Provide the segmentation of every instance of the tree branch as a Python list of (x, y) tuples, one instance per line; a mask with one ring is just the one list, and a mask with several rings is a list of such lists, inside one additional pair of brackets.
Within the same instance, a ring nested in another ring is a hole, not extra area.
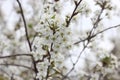
[(33, 37), (33, 38), (31, 42), (31, 46), (32, 46), (35, 39), (38, 35), (37, 31)]
[(19, 0), (17, 0), (17, 2), (19, 6), (21, 13), (22, 18), (23, 20), (25, 31), (27, 40), (29, 47), (30, 51), (32, 51), (31, 43), (30, 42), (28, 34), (27, 26), (25, 18), (21, 4)]
[[(82, 50), (79, 54), (77, 60), (76, 60), (74, 64), (73, 62), (73, 66), (69, 71), (63, 78), (62, 80), (64, 80), (74, 69), (79, 60), (81, 55), (87, 47), (90, 42), (92, 38), (96, 37), (97, 35), (106, 31), (110, 29), (115, 28), (120, 26), (120, 24), (118, 25), (107, 28), (95, 34), (94, 33), (95, 28), (96, 29), (98, 25), (101, 20), (101, 18), (100, 18), (105, 8), (103, 6), (94, 24), (93, 23), (93, 27), (90, 31), (88, 36), (86, 36), (88, 37), (73, 44), (77, 44), (81, 42), (87, 41), (87, 44), (85, 44)], [(105, 6), (105, 5), (104, 4), (104, 6)]]
[[(117, 25), (113, 26), (112, 26), (98, 32), (99, 33), (93, 34), (93, 35), (89, 37), (89, 39), (91, 39), (102, 33), (114, 28), (120, 27), (120, 24)], [(75, 45), (87, 40), (88, 40), (88, 38), (88, 37), (84, 39), (76, 42), (73, 44)]]
[(77, 13), (75, 13), (78, 7), (82, 1), (83, 0), (80, 0), (77, 4), (77, 1), (75, 1), (75, 7), (72, 13), (72, 14), (67, 22), (66, 28), (67, 27), (69, 27), (69, 25), (72, 19), (76, 14)]
[(0, 63), (0, 65), (9, 66), (7, 65), (12, 66), (22, 67), (33, 71), (34, 71), (34, 69), (30, 67), (18, 64), (5, 63)]
[[(32, 51), (32, 47), (29, 39), (27, 27), (26, 21), (24, 15), (23, 10), (21, 4), (19, 0), (17, 0), (17, 2), (20, 8), (21, 14), (24, 24), (25, 31), (27, 40), (29, 47), (30, 51)], [(36, 65), (36, 63), (33, 56), (30, 57), (32, 57), (32, 61), (35, 71), (35, 72), (36, 77), (38, 72)], [(34, 79), (36, 80), (36, 78)]]
[(0, 59), (13, 57), (20, 56), (28, 56), (32, 57), (32, 55), (30, 54), (17, 54), (13, 55), (3, 56), (0, 56)]
[(76, 61), (74, 62), (72, 68), (69, 70), (70, 71), (65, 74), (67, 75), (63, 75), (65, 76), (61, 79), (63, 80), (73, 71), (80, 58), (81, 54), (84, 52), (88, 45), (90, 41), (85, 45), (84, 45), (83, 49), (81, 51), (78, 56)]
[(105, 29), (93, 35), (93, 37), (98, 35), (99, 34), (100, 34), (113, 28), (115, 28), (120, 27), (120, 24), (114, 26), (112, 26)]

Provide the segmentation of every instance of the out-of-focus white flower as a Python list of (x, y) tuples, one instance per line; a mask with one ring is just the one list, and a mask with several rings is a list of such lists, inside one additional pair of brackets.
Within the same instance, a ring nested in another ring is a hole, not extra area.
[(46, 77), (47, 73), (47, 69), (49, 65), (50, 65), (48, 60), (46, 59), (45, 58), (44, 62), (38, 63), (37, 66), (38, 70), (37, 77), (35, 78), (39, 78), (41, 80), (41, 79)]

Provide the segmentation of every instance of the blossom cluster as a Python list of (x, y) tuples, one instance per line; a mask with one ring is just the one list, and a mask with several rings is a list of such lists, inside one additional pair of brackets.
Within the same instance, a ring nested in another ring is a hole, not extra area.
[[(49, 71), (47, 71), (50, 66), (53, 68), (58, 69), (62, 69), (63, 65), (64, 55), (69, 53), (69, 49), (70, 50), (72, 46), (70, 45), (74, 44), (72, 42), (72, 38), (71, 34), (72, 36), (71, 30), (68, 26), (67, 28), (66, 25), (65, 20), (61, 18), (61, 17), (58, 13), (53, 11), (53, 13), (49, 12), (49, 8), (51, 12), (52, 11), (51, 8), (53, 9), (53, 6), (48, 5), (48, 6), (45, 5), (43, 10), (44, 14), (41, 15), (41, 17), (40, 24), (36, 27), (34, 28), (35, 30), (38, 34), (39, 35), (35, 38), (33, 47), (34, 51), (32, 53), (36, 60), (36, 61), (40, 61), (40, 60), (42, 61), (37, 64), (37, 68), (39, 72), (38, 73), (37, 78), (41, 79), (40, 80), (45, 78), (47, 76), (48, 72)], [(51, 73), (48, 74), (54, 73), (51, 68)], [(46, 11), (47, 8), (47, 13)], [(62, 65), (59, 65), (60, 64)]]

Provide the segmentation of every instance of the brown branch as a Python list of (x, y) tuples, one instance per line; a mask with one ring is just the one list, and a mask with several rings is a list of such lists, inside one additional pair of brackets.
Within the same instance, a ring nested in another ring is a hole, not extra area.
[[(92, 35), (92, 36), (89, 37), (89, 39), (91, 39), (102, 33), (114, 28), (120, 27), (120, 24), (114, 26), (112, 26), (100, 31), (100, 32), (97, 33)], [(75, 45), (87, 40), (88, 40), (88, 37), (84, 39), (76, 42), (73, 44)]]
[(72, 45), (74, 45), (78, 44), (87, 40), (89, 39), (87, 39), (88, 37), (84, 39), (76, 42)]
[(50, 66), (51, 68), (50, 64), (47, 69), (47, 73), (45, 79), (46, 80), (48, 80), (50, 72)]
[(31, 42), (31, 46), (32, 46), (35, 39), (38, 35), (37, 31), (33, 37), (33, 38)]
[(30, 54), (17, 54), (13, 55), (3, 56), (0, 56), (0, 59), (13, 57), (20, 56), (28, 56), (32, 57), (32, 55)]
[(88, 37), (82, 40), (75, 42), (74, 45), (76, 44), (80, 44), (78, 43), (83, 42), (87, 40), (91, 39), (92, 34), (95, 29), (97, 28), (98, 24), (102, 19), (100, 18), (105, 8), (103, 7), (102, 7), (100, 12), (98, 16), (97, 17), (96, 21), (93, 23), (93, 27), (90, 31)]
[(40, 59), (36, 61), (36, 64), (40, 62), (43, 62), (46, 57), (48, 57), (48, 54), (47, 54), (43, 55), (43, 56), (41, 60)]
[(84, 47), (82, 51), (80, 53), (75, 63), (73, 63), (73, 66), (70, 70), (64, 77), (63, 79), (67, 76), (74, 70), (75, 66), (78, 62), (81, 55), (86, 48), (89, 43), (91, 39), (104, 32), (113, 28), (115, 28), (120, 27), (120, 24), (118, 24), (118, 25), (107, 28), (95, 34), (91, 35), (84, 39), (73, 44), (79, 44), (77, 43), (83, 42), (87, 40), (88, 42)]
[(82, 1), (83, 0), (81, 0), (77, 3), (75, 0), (75, 7), (72, 13), (72, 14), (67, 22), (66, 27), (69, 27), (69, 25), (72, 19), (76, 14), (76, 11), (78, 7)]
[(83, 49), (81, 51), (78, 56), (76, 61), (74, 62), (72, 68), (69, 70), (70, 71), (65, 74), (67, 75), (63, 75), (65, 76), (61, 79), (63, 80), (73, 71), (80, 58), (82, 53), (84, 52), (88, 45), (90, 41), (85, 45), (84, 45)]
[(70, 70), (64, 77), (63, 80), (64, 80), (65, 77), (67, 76), (74, 70), (75, 66), (78, 62), (81, 55), (86, 48), (89, 43), (91, 39), (104, 32), (113, 28), (115, 28), (120, 27), (120, 24), (118, 24), (118, 25), (107, 28), (97, 33), (87, 37), (86, 39), (79, 41), (73, 44), (77, 44), (83, 41), (86, 41), (87, 39), (88, 42), (84, 47), (82, 51), (80, 53), (76, 61), (73, 65), (73, 66)]
[(104, 10), (104, 8), (103, 6), (94, 24), (93, 23), (93, 27), (90, 31), (88, 36), (86, 36), (88, 37), (83, 40), (81, 40), (73, 44), (79, 44), (77, 43), (83, 42), (87, 40), (87, 44), (84, 45), (84, 47), (78, 56), (77, 60), (76, 60), (74, 64), (73, 62), (73, 66), (69, 71), (63, 78), (62, 80), (64, 80), (74, 69), (79, 60), (81, 55), (87, 47), (90, 42), (92, 38), (96, 37), (97, 35), (106, 31), (112, 28), (114, 28), (120, 26), (120, 25), (113, 26), (105, 29), (95, 34), (94, 33), (95, 28), (96, 29), (98, 25), (101, 20), (101, 18), (100, 18)]
[(34, 71), (34, 69), (30, 67), (23, 65), (17, 64), (5, 63), (0, 63), (0, 65), (9, 66), (7, 65), (12, 66), (22, 67), (33, 71)]
[(95, 28), (99, 25), (97, 24), (103, 19), (100, 18), (102, 14), (105, 9), (103, 8), (102, 8), (97, 18), (95, 23), (93, 24), (93, 28)]
[(30, 51), (32, 51), (31, 43), (30, 42), (28, 34), (27, 26), (25, 18), (21, 4), (19, 0), (17, 0), (17, 2), (19, 6), (21, 13), (22, 18), (23, 20), (25, 31), (27, 40), (29, 47)]
[(101, 10), (98, 16), (97, 17), (96, 21), (93, 23), (93, 27), (90, 31), (88, 37), (89, 40), (89, 37), (93, 36), (91, 35), (95, 33), (94, 32), (97, 27), (99, 23), (102, 19), (100, 18), (102, 14), (105, 9), (104, 7), (102, 8), (101, 9)]
[(100, 34), (111, 29), (115, 28), (120, 27), (120, 24), (114, 26), (112, 26), (105, 29), (93, 35), (93, 37), (98, 35), (99, 34)]
[[(26, 21), (24, 15), (23, 10), (21, 4), (19, 0), (17, 0), (17, 2), (20, 8), (21, 14), (24, 24), (25, 31), (27, 40), (29, 47), (30, 51), (32, 51), (32, 47), (29, 39), (27, 27)], [(37, 69), (35, 60), (33, 56), (31, 56), (33, 65), (34, 67), (36, 77), (37, 76), (38, 70)], [(36, 80), (36, 78), (34, 79)]]
[(15, 57), (20, 56), (30, 56), (31, 57), (34, 68), (34, 71), (37, 76), (38, 69), (37, 71), (36, 64), (36, 63), (32, 54), (16, 54), (14, 55), (2, 56), (0, 56), (0, 59), (7, 58)]
[(36, 64), (34, 60), (34, 58), (32, 54), (17, 54), (13, 55), (3, 56), (0, 56), (0, 59), (7, 58), (15, 57), (20, 56), (30, 56), (34, 65), (35, 69), (34, 67), (35, 74), (37, 72), (37, 68), (36, 67), (35, 68)]
[[(47, 49), (48, 59), (48, 60), (50, 64), (51, 57), (51, 56), (50, 52), (53, 51), (52, 46), (53, 48), (53, 43), (51, 43), (50, 51), (48, 50)], [(48, 80), (50, 72), (51, 65), (51, 63), (48, 67), (47, 69), (46, 80)], [(53, 33), (53, 35), (54, 35), (54, 34)]]

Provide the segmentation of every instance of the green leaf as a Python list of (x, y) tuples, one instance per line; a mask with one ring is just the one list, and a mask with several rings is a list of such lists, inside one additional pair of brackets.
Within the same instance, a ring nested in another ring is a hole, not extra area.
[(54, 15), (50, 18), (55, 19), (55, 15)]
[(28, 27), (31, 28), (34, 26), (32, 24), (28, 24)]
[(103, 66), (107, 66), (111, 64), (111, 57), (106, 57), (101, 60), (101, 61), (103, 64)]

